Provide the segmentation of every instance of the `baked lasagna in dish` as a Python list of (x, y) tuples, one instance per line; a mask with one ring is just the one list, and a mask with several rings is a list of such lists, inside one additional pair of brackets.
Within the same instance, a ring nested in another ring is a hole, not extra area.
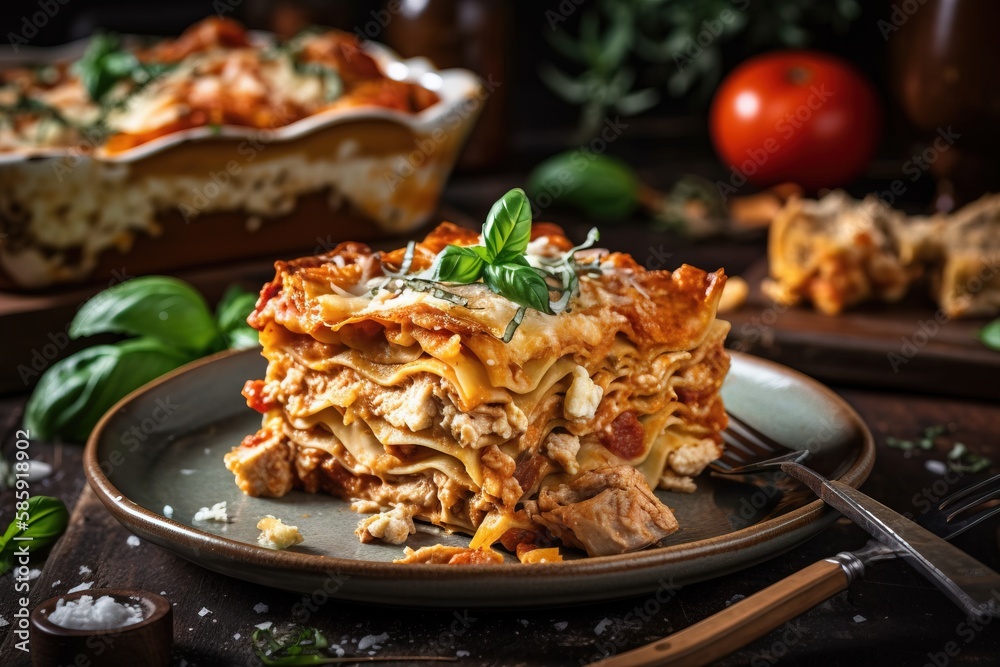
[[(243, 392), (249, 405), (263, 414), (262, 427), (224, 457), (240, 488), (251, 496), (280, 497), (294, 489), (330, 494), (354, 502), (357, 511), (381, 512), (360, 522), (360, 539), (402, 543), (413, 531), (413, 518), (472, 535), (473, 554), (451, 548), (409, 553), (407, 562), (490, 562), (489, 547), (498, 541), (530, 563), (535, 549), (558, 560), (554, 547), (569, 545), (595, 557), (647, 548), (678, 529), (677, 520), (652, 490), (693, 491), (695, 475), (719, 455), (726, 416), (719, 393), (730, 362), (723, 345), (729, 325), (715, 317), (726, 276), (685, 265), (674, 271), (648, 271), (626, 254), (575, 249), (556, 225), (531, 223), (528, 214), (522, 252), (490, 246), (490, 221), (482, 234), (444, 222), (421, 242), (390, 252), (375, 252), (360, 243), (343, 243), (327, 254), (276, 264), (276, 277), (264, 287), (250, 322), (259, 332), (268, 367), (265, 379), (248, 381)], [(545, 276), (545, 290), (563, 296), (537, 308), (524, 308), (519, 271)], [(440, 267), (456, 256), (471, 258), (460, 283), (442, 280)], [(500, 271), (476, 263), (475, 255), (514, 273), (511, 284), (494, 278)], [(568, 289), (560, 287), (554, 266), (573, 267)]]
[(409, 232), (425, 223), (436, 207), (439, 193), (481, 108), (485, 92), (477, 75), (461, 69), (437, 71), (423, 59), (403, 60), (383, 46), (334, 30), (307, 31), (284, 41), (224, 19), (210, 17), (176, 38), (157, 41), (106, 34), (57, 49), (25, 49), (17, 56), (21, 65), (0, 71), (0, 288), (33, 288), (86, 279), (102, 282), (119, 275), (124, 264), (132, 274), (164, 273), (187, 267), (333, 246), (346, 239), (365, 241)]

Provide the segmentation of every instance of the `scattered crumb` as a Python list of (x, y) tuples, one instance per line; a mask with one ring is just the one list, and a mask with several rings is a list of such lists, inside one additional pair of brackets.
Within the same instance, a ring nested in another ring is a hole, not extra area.
[(233, 635), (233, 639), (235, 640), (239, 640), (241, 638), (242, 634), (238, 632)]
[[(38, 578), (42, 574), (42, 570), (37, 568), (33, 568), (29, 570), (28, 577), (29, 581), (32, 581)], [(82, 571), (81, 574), (85, 574)]]
[(269, 609), (268, 605), (263, 603), (258, 603), (253, 608), (255, 612), (259, 614), (262, 613), (266, 613)]
[(725, 603), (725, 606), (728, 607), (746, 598), (746, 596), (742, 594), (736, 594)]
[(330, 645), (329, 650), (333, 651), (336, 657), (344, 657), (346, 652), (341, 646), (337, 645)]
[(568, 622), (564, 621), (561, 621), (554, 624), (555, 629), (559, 630), (560, 631), (565, 630), (568, 626)]
[(140, 539), (136, 536), (133, 535), (128, 537), (126, 541), (129, 546), (134, 547), (138, 547), (141, 543)]
[(195, 514), (193, 518), (194, 521), (207, 521), (228, 522), (227, 505), (227, 501), (222, 501), (214, 504), (211, 508), (205, 507), (200, 508)]
[(456, 656), (459, 657), (466, 657), (470, 656), (470, 652), (466, 650), (460, 650), (456, 651)]
[(608, 626), (611, 622), (609, 618), (603, 618), (597, 625), (594, 630), (596, 635), (602, 635), (605, 631)]
[(266, 515), (257, 524), (257, 528), (262, 531), (258, 538), (258, 542), (261, 546), (272, 549), (281, 550), (303, 542), (304, 539), (297, 527), (284, 524), (281, 520), (271, 515)]
[(197, 471), (193, 469), (181, 469), (179, 472), (184, 475), (189, 475), (193, 474)]
[(81, 565), (79, 569), (79, 575), (82, 576), (87, 576), (91, 574), (92, 574), (92, 569), (85, 565)]
[(205, 447), (204, 450), (205, 455), (211, 455), (211, 451), (210, 448)]
[(160, 591), (160, 595), (164, 596), (168, 594), (167, 593), (166, 591)]
[(268, 621), (269, 622), (264, 622), (256, 625), (255, 627), (261, 630), (267, 630), (271, 628), (272, 626), (272, 622)]
[(927, 460), (925, 463), (925, 468), (933, 474), (942, 475), (946, 474), (949, 470), (948, 466), (944, 462), (936, 460)]
[(213, 618), (212, 621), (213, 623), (217, 623), (218, 622), (217, 619)]
[(61, 584), (61, 580), (57, 580), (51, 584), (51, 588), (52, 586), (53, 588)]
[(94, 582), (84, 582), (74, 587), (67, 591), (67, 593), (72, 593), (92, 588)]
[(383, 509), (379, 504), (371, 500), (359, 499), (351, 500), (350, 509), (356, 513), (363, 514), (370, 514), (379, 512)]
[(853, 619), (855, 623), (862, 623), (866, 621), (867, 620), (864, 616), (860, 615), (854, 615)]
[(9, 625), (9, 623), (5, 618), (1, 617), (0, 618), (0, 627), (4, 627), (8, 625)]
[(355, 532), (362, 543), (368, 543), (378, 540), (391, 544), (403, 544), (411, 534), (416, 532), (412, 518), (415, 512), (414, 508), (400, 506), (388, 511), (362, 518), (358, 523)]
[(174, 513), (174, 509), (169, 505), (165, 505), (163, 509), (163, 515), (167, 518), (172, 518)]
[(379, 649), (381, 648), (381, 643), (386, 641), (390, 637), (386, 632), (379, 635), (368, 635), (363, 637), (359, 640), (358, 647), (359, 650), (365, 650), (370, 648)]
[(519, 621), (524, 627), (528, 627), (530, 623), (531, 622), (527, 619), (519, 619)]
[(203, 617), (213, 612), (207, 608), (205, 607), (202, 607), (198, 613), (199, 617)]

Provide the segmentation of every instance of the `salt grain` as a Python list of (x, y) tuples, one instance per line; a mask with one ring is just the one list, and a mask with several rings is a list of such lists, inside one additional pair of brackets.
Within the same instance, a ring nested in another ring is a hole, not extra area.
[(945, 475), (948, 471), (948, 466), (944, 462), (936, 460), (927, 460), (925, 463), (925, 468), (931, 473), (939, 475)]
[(867, 620), (864, 616), (860, 615), (854, 615), (853, 619), (855, 623), (862, 623), (866, 621)]
[(167, 518), (172, 518), (174, 511), (171, 505), (165, 505), (163, 509), (163, 515)]
[(91, 568), (85, 565), (81, 565), (79, 569), (79, 575), (82, 576), (88, 576), (93, 573), (92, 572)]
[(233, 639), (235, 640), (239, 640), (241, 638), (241, 634), (237, 632), (233, 635)]
[(262, 603), (258, 603), (253, 608), (255, 612), (259, 614), (267, 612), (269, 608), (267, 604)]
[(58, 600), (56, 608), (48, 617), (49, 621), (61, 627), (80, 630), (99, 630), (123, 627), (143, 621), (144, 615), (140, 605), (132, 605), (119, 603), (110, 596), (102, 596), (95, 601), (92, 596), (85, 595), (76, 600)]
[(38, 578), (42, 573), (42, 569), (33, 568), (29, 570), (28, 577), (29, 581), (32, 581)]
[(9, 623), (5, 618), (1, 617), (0, 618), (0, 627), (4, 627), (8, 625), (9, 625)]
[(126, 543), (131, 547), (138, 547), (141, 543), (140, 539), (136, 536), (132, 535), (127, 538)]
[(70, 589), (67, 593), (72, 593), (84, 590), (88, 590), (92, 587), (94, 582), (86, 582), (78, 585)]
[(607, 627), (611, 621), (607, 618), (603, 618), (594, 629), (595, 634), (600, 635), (604, 633)]
[(381, 649), (381, 643), (388, 640), (389, 636), (386, 632), (379, 635), (368, 635), (361, 638), (358, 644), (358, 650), (365, 650), (369, 648)]
[(558, 622), (554, 624), (555, 629), (556, 629), (560, 631), (565, 630), (568, 626), (568, 622), (564, 621), (560, 622)]
[(257, 624), (255, 627), (261, 630), (267, 630), (271, 628), (273, 624), (271, 623), (273, 622), (262, 622), (264, 623)]
[(207, 609), (206, 607), (202, 607), (198, 614), (201, 617), (207, 616), (205, 615), (212, 613), (211, 610)]
[(51, 588), (52, 586), (53, 588), (61, 584), (61, 580), (57, 580), (51, 584)]
[(465, 650), (460, 650), (456, 651), (456, 656), (459, 657), (466, 657), (470, 656), (470, 652)]
[(214, 504), (211, 508), (205, 507), (200, 508), (193, 517), (193, 521), (207, 521), (228, 522), (227, 505), (226, 501), (222, 501)]

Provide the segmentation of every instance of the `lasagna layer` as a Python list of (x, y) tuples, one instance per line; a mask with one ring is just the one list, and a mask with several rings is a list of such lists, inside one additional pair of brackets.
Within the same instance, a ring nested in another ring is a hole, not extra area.
[[(472, 547), (488, 546), (516, 530), (524, 542), (567, 544), (599, 556), (647, 547), (677, 528), (675, 519), (649, 489), (693, 490), (693, 477), (721, 453), (719, 433), (727, 419), (718, 393), (729, 364), (723, 345), (729, 324), (714, 319), (725, 276), (684, 266), (673, 272), (647, 271), (624, 254), (591, 253), (590, 260), (601, 270), (580, 277), (580, 292), (567, 311), (553, 316), (530, 310), (508, 343), (502, 335), (518, 307), (480, 284), (446, 286), (448, 293), (379, 287), (404, 264), (404, 251), (377, 254), (361, 244), (343, 244), (327, 255), (278, 264), (276, 278), (264, 288), (251, 322), (259, 330), (268, 367), (265, 379), (249, 381), (244, 391), (250, 405), (265, 414), (261, 430), (227, 455), (226, 462), (244, 493), (278, 497), (295, 488), (368, 501), (372, 508), (404, 507), (413, 517), (474, 535)], [(413, 249), (409, 271), (426, 269), (446, 244), (474, 245), (478, 235), (445, 223)], [(536, 224), (528, 259), (562, 253), (571, 245), (556, 227)]]

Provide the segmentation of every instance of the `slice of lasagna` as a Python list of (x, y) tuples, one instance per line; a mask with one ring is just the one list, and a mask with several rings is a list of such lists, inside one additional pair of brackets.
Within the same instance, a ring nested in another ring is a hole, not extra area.
[(763, 284), (764, 292), (778, 303), (793, 306), (803, 301), (812, 302), (819, 311), (835, 316), (852, 305), (874, 299), (893, 302), (902, 298), (919, 271), (914, 262), (916, 240), (906, 248), (900, 248), (905, 216), (885, 205), (874, 196), (861, 201), (854, 200), (843, 191), (834, 191), (820, 200), (792, 199), (775, 217), (770, 230), (768, 249), (770, 279)]
[(258, 331), (269, 364), (265, 379), (248, 381), (244, 390), (249, 405), (263, 414), (262, 427), (224, 457), (240, 488), (249, 495), (279, 497), (294, 489), (332, 494), (368, 511), (386, 510), (384, 516), (359, 525), (360, 538), (402, 542), (411, 531), (410, 517), (474, 536), (470, 548), (483, 549), (498, 541), (521, 554), (539, 546), (572, 545), (594, 556), (628, 552), (652, 545), (678, 528), (673, 515), (650, 489), (694, 490), (692, 478), (721, 453), (720, 431), (727, 423), (719, 392), (730, 361), (722, 346), (729, 324), (715, 318), (725, 276), (684, 265), (675, 271), (647, 271), (627, 255), (593, 250), (576, 252), (557, 226), (535, 225), (524, 253), (503, 261), (533, 268), (569, 261), (581, 271), (558, 315), (521, 307), (483, 282), (443, 283), (429, 279), (449, 245), (484, 248), (478, 233), (444, 223), (421, 242), (393, 252), (375, 252), (360, 243), (343, 243), (328, 254), (276, 264), (276, 277), (264, 287), (250, 322)]

